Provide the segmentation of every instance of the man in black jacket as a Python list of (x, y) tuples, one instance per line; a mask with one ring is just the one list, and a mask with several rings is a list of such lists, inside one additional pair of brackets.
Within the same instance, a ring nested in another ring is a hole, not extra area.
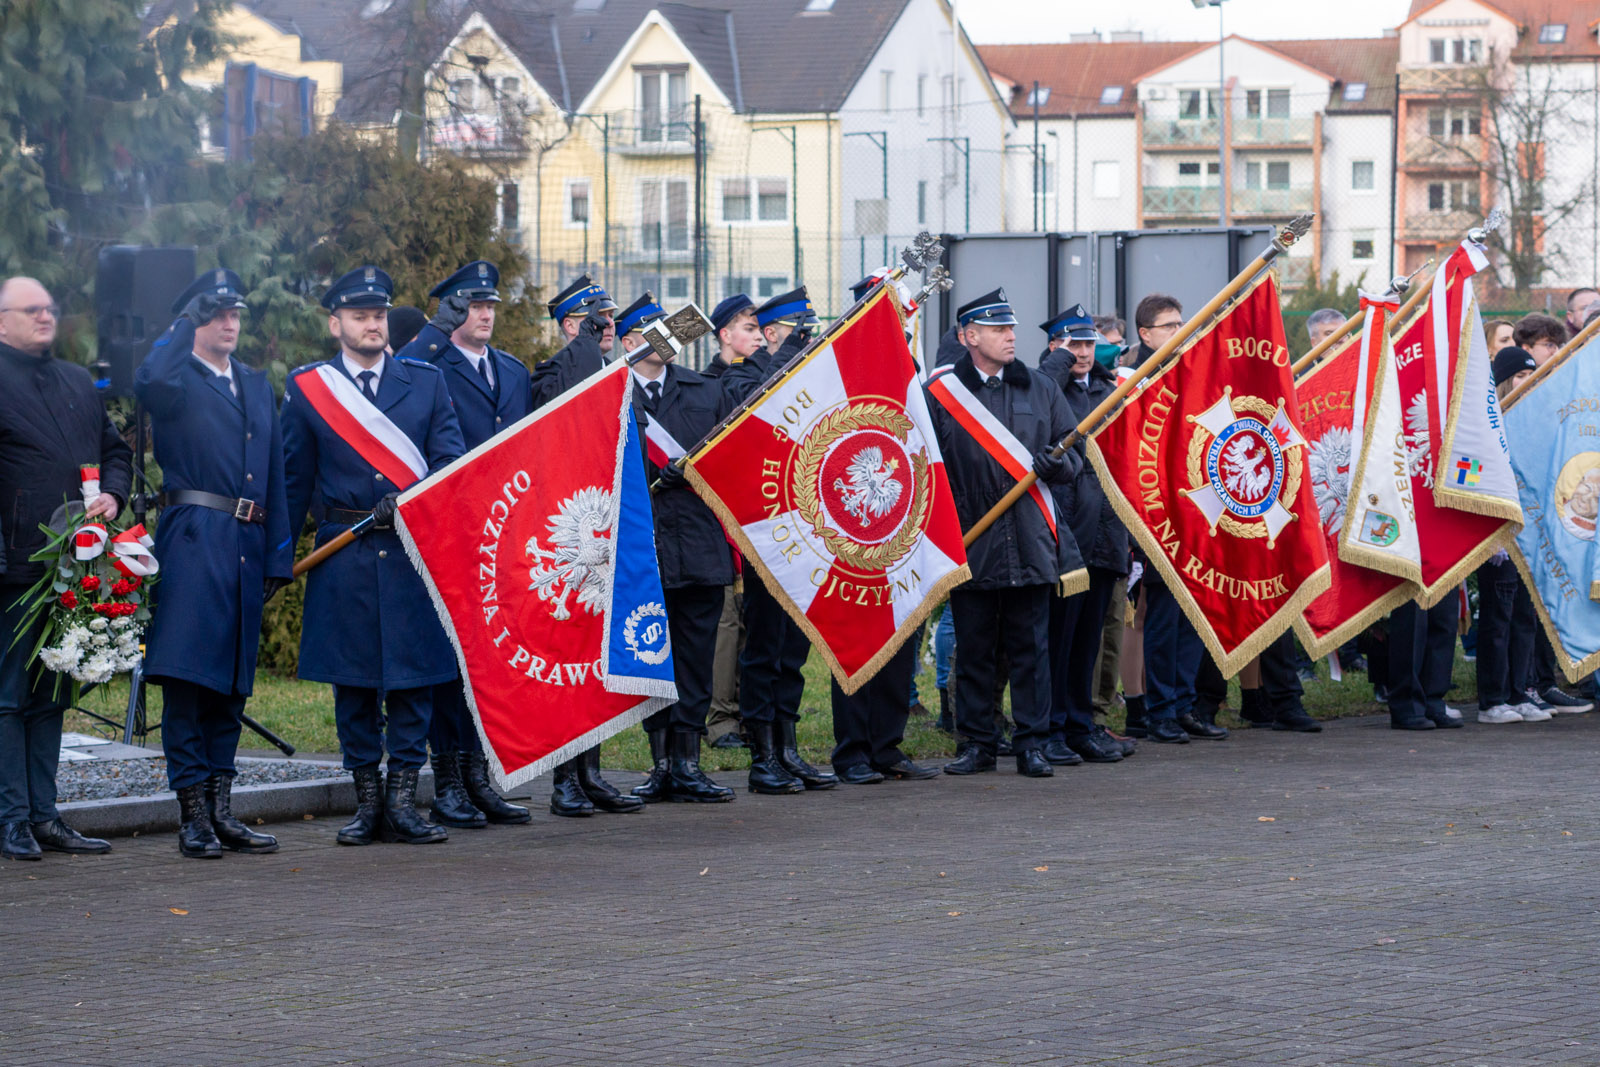
[[(949, 594), (956, 632), (956, 726), (964, 740), (958, 757), (944, 768), (948, 774), (970, 774), (994, 769), (999, 738), (993, 714), (997, 646), (1008, 658), (1014, 723), (1013, 745), (1019, 774), (1047, 777), (1054, 773), (1042, 750), (1050, 729), (1051, 664), (1047, 653), (1049, 600), (1075, 550), (1065, 516), (1057, 516), (1050, 492), (1027, 495), (1005, 513), (967, 549), (973, 579)], [(1047, 486), (1073, 480), (1082, 461), (1075, 450), (1054, 456), (1053, 448), (1076, 424), (1059, 386), (1045, 375), (1029, 372), (1015, 357), (1015, 316), (1003, 290), (996, 290), (958, 309), (959, 337), (968, 350), (949, 370), (934, 376), (925, 390), (962, 529), (970, 529), (1031, 467)]]
[[(1089, 589), (1073, 596), (1053, 598), (1051, 622), (1052, 698), (1051, 736), (1044, 749), (1046, 758), (1058, 766), (1078, 762), (1116, 762), (1131, 752), (1094, 720), (1095, 663), (1100, 651), (1104, 617), (1129, 568), (1128, 534), (1106, 499), (1093, 468), (1085, 463), (1071, 486), (1069, 505), (1062, 511), (1084, 556), (1089, 575)], [(1075, 422), (1087, 417), (1115, 388), (1115, 376), (1095, 360), (1095, 346), (1100, 337), (1087, 310), (1076, 304), (1042, 326), (1053, 344), (1041, 360), (1040, 370), (1061, 386)]]
[(51, 357), (59, 311), (45, 288), (32, 278), (13, 277), (0, 284), (0, 770), (0, 854), (12, 859), (39, 860), (42, 851), (104, 853), (111, 847), (106, 841), (84, 837), (62, 823), (56, 804), (56, 782), (64, 706), (56, 694), (58, 677), (29, 663), (44, 626), (43, 618), (19, 634), (27, 606), (16, 603), (43, 572), (43, 565), (28, 560), (46, 541), (40, 528), (66, 500), (81, 500), (81, 466), (99, 465), (101, 492), (87, 504), (86, 515), (112, 521), (127, 502), (131, 484), (131, 451), (107, 415), (86, 369)]

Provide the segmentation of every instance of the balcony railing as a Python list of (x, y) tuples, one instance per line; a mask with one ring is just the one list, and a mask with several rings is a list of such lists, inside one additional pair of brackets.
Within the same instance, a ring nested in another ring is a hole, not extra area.
[(1449, 168), (1479, 168), (1484, 158), (1484, 138), (1480, 135), (1465, 135), (1449, 140), (1436, 139), (1425, 133), (1413, 133), (1407, 140), (1403, 150), (1403, 165)]
[(1216, 147), (1219, 142), (1219, 122), (1215, 119), (1152, 119), (1146, 118), (1143, 128), (1143, 144), (1148, 147)]
[(1217, 216), (1220, 206), (1219, 191), (1216, 187), (1206, 188), (1191, 186), (1144, 186), (1142, 192), (1144, 216), (1159, 217)]
[(1314, 119), (1307, 116), (1284, 118), (1249, 118), (1235, 119), (1232, 124), (1232, 140), (1235, 145), (1301, 145), (1310, 146), (1313, 139)]
[(1474, 66), (1456, 66), (1401, 68), (1399, 72), (1401, 93), (1443, 93), (1483, 91), (1486, 87), (1489, 77), (1489, 67), (1472, 65)]
[(476, 117), (468, 115), (453, 117), (449, 121), (437, 123), (429, 130), (429, 144), (436, 150), (461, 155), (500, 158), (518, 158), (527, 153), (526, 143), (519, 128), (505, 124), (492, 117)]
[(1464, 237), (1468, 230), (1482, 223), (1482, 211), (1467, 210), (1453, 211), (1434, 211), (1420, 210), (1407, 212), (1403, 221), (1402, 240), (1425, 240), (1454, 241)]
[(1313, 205), (1313, 190), (1309, 185), (1296, 187), (1257, 189), (1234, 189), (1232, 196), (1232, 214), (1237, 215), (1281, 216), (1286, 218), (1311, 210)]
[(1312, 260), (1308, 257), (1287, 256), (1278, 258), (1275, 262), (1278, 271), (1280, 284), (1286, 288), (1301, 288), (1310, 281)]

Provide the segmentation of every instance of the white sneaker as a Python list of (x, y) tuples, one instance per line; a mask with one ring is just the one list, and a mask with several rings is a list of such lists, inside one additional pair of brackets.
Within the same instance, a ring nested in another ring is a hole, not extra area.
[(1551, 713), (1531, 703), (1523, 703), (1513, 707), (1512, 710), (1519, 714), (1524, 721), (1531, 722), (1537, 722), (1548, 721), (1554, 717)]
[(1463, 714), (1460, 710), (1452, 706), (1446, 705), (1445, 710), (1446, 717), (1452, 720), (1463, 720)]
[(1524, 721), (1519, 711), (1508, 705), (1502, 704), (1488, 709), (1483, 709), (1478, 712), (1478, 722), (1486, 724), (1506, 724)]

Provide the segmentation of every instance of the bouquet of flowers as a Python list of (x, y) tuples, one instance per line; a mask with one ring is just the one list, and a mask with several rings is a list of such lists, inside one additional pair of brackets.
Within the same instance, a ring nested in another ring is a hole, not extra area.
[[(160, 566), (151, 552), (152, 539), (141, 524), (119, 529), (98, 519), (85, 519), (85, 511), (74, 504), (57, 513), (67, 521), (40, 527), (48, 535), (46, 545), (29, 558), (47, 564), (45, 573), (23, 598), (29, 608), (19, 632), (25, 632), (41, 615), (46, 621), (32, 659), (44, 669), (57, 673), (57, 692), (64, 679), (70, 685), (70, 699), (75, 700), (82, 684), (102, 684), (138, 666), (142, 653), (141, 642), (150, 613), (144, 601)], [(82, 468), (84, 507), (99, 494), (98, 467)]]

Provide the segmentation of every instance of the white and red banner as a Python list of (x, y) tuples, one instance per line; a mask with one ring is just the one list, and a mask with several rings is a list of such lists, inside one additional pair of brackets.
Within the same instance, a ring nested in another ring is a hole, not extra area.
[(296, 376), (296, 384), (306, 399), (336, 434), (396, 487), (403, 490), (425, 476), (428, 469), (426, 459), (411, 438), (390, 420), (351, 380), (324, 362), (312, 372)]
[(1434, 276), (1423, 337), (1424, 367), (1429, 422), (1441, 431), (1431, 437), (1434, 472), (1433, 497), (1440, 506), (1522, 523), (1522, 514), (1487, 344), (1475, 296), (1473, 276), (1489, 264), (1484, 248), (1468, 240), (1461, 244)]
[(739, 415), (687, 464), (687, 475), (772, 591), (823, 656), (844, 692), (854, 692), (898, 650), (947, 590), (970, 577), (958, 521), (923, 393), (905, 339), (903, 314), (893, 289), (885, 286), (872, 295), (747, 410)]
[(653, 521), (643, 467), (631, 457), (639, 447), (626, 362), (618, 361), (403, 494), (397, 510), (397, 530), (424, 580), (457, 653), (466, 695), (497, 782), (503, 789), (519, 784), (589, 748), (676, 700), (670, 637), (655, 552)]

